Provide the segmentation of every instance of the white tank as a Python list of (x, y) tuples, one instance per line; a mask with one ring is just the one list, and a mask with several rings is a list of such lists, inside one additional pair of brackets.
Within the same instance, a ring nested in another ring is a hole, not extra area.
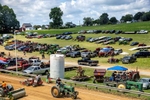
[(62, 54), (53, 54), (51, 55), (50, 56), (50, 77), (53, 78), (59, 78), (57, 77), (61, 78), (64, 78), (64, 57), (66, 57)]

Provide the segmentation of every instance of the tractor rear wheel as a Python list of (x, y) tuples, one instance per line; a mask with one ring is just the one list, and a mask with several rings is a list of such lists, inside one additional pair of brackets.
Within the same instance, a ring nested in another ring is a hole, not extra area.
[(118, 83), (117, 86), (118, 89), (126, 89), (126, 87), (125, 83)]
[(51, 93), (53, 97), (58, 98), (60, 97), (60, 89), (58, 87), (54, 86), (51, 88)]
[(4, 91), (1, 87), (0, 89), (0, 97), (4, 97), (5, 95)]

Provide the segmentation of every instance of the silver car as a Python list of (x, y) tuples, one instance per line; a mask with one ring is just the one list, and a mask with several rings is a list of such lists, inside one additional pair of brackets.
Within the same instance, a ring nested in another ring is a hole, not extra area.
[(141, 82), (143, 83), (143, 89), (149, 89), (150, 87), (150, 78), (141, 78), (140, 81)]

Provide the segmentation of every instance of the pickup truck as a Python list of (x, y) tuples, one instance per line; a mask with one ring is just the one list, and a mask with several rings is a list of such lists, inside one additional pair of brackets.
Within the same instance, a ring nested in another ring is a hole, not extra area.
[(81, 65), (85, 65), (94, 66), (98, 66), (96, 65), (100, 62), (97, 60), (91, 60), (90, 58), (86, 57), (83, 58), (79, 60), (78, 59), (78, 64)]
[(85, 57), (90, 57), (90, 58), (98, 56), (97, 55), (97, 54), (93, 52), (81, 52), (81, 56), (82, 58)]
[(47, 75), (49, 73), (50, 67), (45, 67), (35, 66), (31, 66), (25, 70), (23, 70), (23, 73), (32, 74), (46, 74)]
[(29, 59), (29, 63), (32, 65), (37, 66), (41, 65), (42, 61), (41, 63), (41, 60), (37, 59)]

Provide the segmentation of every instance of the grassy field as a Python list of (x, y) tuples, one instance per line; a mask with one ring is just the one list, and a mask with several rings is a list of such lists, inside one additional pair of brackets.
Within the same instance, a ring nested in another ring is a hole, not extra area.
[[(26, 41), (26, 40), (30, 40), (36, 42), (52, 44), (58, 44), (62, 47), (67, 45), (71, 45), (78, 44), (80, 45), (80, 47), (88, 48), (88, 49), (93, 51), (94, 50), (96, 49), (94, 48), (101, 47), (106, 47), (106, 45), (91, 43), (85, 42), (87, 41), (81, 42), (79, 42), (71, 40), (58, 40), (54, 37), (50, 38), (38, 39), (25, 39), (24, 36), (19, 36), (18, 34), (17, 39), (18, 39)], [(107, 36), (114, 37), (116, 36), (129, 37), (133, 38), (133, 41), (139, 41), (141, 43), (146, 43), (148, 46), (150, 43), (150, 35), (148, 34), (121, 34), (117, 35), (113, 34), (85, 34), (86, 38), (91, 37)], [(138, 57), (137, 62), (130, 64), (123, 64), (120, 62), (116, 65), (122, 65), (129, 68), (135, 69), (137, 67), (140, 69), (150, 70), (150, 58), (139, 58)], [(116, 44), (108, 45), (114, 47), (115, 49), (120, 48), (122, 48), (124, 52), (128, 52), (130, 54), (137, 52), (138, 51), (130, 51), (129, 49), (133, 47), (129, 45), (119, 45), (118, 42)], [(109, 64), (107, 63), (108, 57), (103, 57), (101, 58), (97, 57), (92, 59), (97, 60), (99, 60), (99, 65), (104, 65), (111, 66), (116, 64)], [(77, 62), (78, 59), (81, 59), (79, 58), (65, 58), (66, 61)], [(115, 58), (121, 58), (125, 55), (117, 55), (119, 56), (115, 56)], [(73, 37), (75, 37), (79, 34), (73, 34)], [(48, 54), (47, 56), (49, 56)]]
[[(129, 31), (134, 31), (144, 29), (150, 31), (150, 21), (146, 21), (148, 22), (143, 22), (129, 23), (128, 24), (126, 23), (119, 24), (113, 25), (107, 25), (93, 26), (85, 26), (83, 27), (79, 26), (74, 28), (66, 29), (57, 29), (43, 30), (38, 30), (38, 33), (43, 34), (47, 33), (52, 34), (56, 34), (66, 32), (74, 32), (76, 33), (81, 30), (88, 30), (92, 29), (92, 30), (96, 29), (101, 30), (114, 30), (112, 29), (116, 30)], [(33, 32), (35, 32), (34, 30)]]

